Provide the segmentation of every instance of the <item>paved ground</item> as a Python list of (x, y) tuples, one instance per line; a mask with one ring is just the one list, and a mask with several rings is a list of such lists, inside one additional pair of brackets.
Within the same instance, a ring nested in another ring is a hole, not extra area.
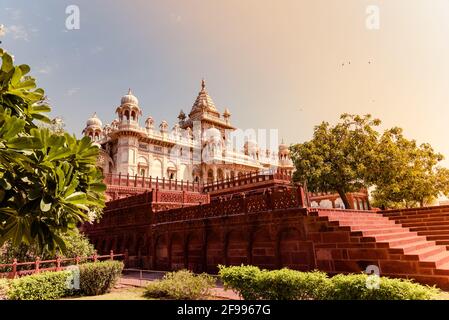
[[(120, 285), (124, 285), (138, 287), (144, 287), (148, 282), (153, 281), (157, 279), (161, 279), (165, 273), (163, 272), (144, 272), (140, 273), (139, 271), (125, 271), (119, 283)], [(222, 284), (218, 283), (216, 287), (211, 290), (214, 297), (220, 299), (241, 300), (237, 293), (231, 290), (225, 290)]]

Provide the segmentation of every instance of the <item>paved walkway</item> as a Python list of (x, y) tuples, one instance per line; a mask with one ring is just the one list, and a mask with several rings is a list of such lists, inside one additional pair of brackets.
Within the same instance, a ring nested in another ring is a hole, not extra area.
[[(139, 287), (145, 287), (147, 283), (156, 279), (161, 278), (156, 276), (149, 276), (145, 277), (145, 275), (142, 280), (137, 272), (136, 274), (129, 274), (122, 276), (119, 282), (119, 285), (123, 285)], [(242, 300), (237, 293), (231, 290), (225, 290), (222, 285), (218, 284), (215, 288), (211, 289), (212, 297), (222, 300)]]

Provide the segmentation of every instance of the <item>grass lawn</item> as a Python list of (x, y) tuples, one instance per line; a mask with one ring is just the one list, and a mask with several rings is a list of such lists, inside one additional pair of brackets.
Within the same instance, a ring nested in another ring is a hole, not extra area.
[(73, 300), (149, 300), (143, 296), (144, 288), (128, 287), (122, 287), (120, 288), (115, 288), (109, 293), (103, 295), (95, 296), (87, 296), (71, 298), (66, 299)]

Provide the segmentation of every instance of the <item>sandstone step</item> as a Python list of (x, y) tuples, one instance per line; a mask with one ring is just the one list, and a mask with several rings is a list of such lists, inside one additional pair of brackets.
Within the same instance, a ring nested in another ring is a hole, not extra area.
[(415, 231), (418, 232), (418, 235), (427, 235), (425, 236), (439, 235), (443, 236), (445, 235), (449, 240), (449, 230), (427, 230), (423, 231)]
[(391, 251), (394, 253), (403, 253), (407, 254), (416, 250), (433, 247), (437, 244), (432, 241), (423, 240), (418, 242), (410, 244), (397, 246), (391, 246), (390, 244), (390, 249), (394, 249)]
[[(431, 281), (428, 277), (433, 277), (442, 283), (449, 284), (449, 235), (449, 206), (445, 212), (439, 210), (411, 211), (406, 214), (381, 215), (373, 212), (359, 213), (343, 211), (318, 212), (318, 221), (328, 221), (320, 227), (326, 231), (343, 233), (347, 239), (335, 244), (335, 255), (343, 257), (346, 252), (350, 259), (363, 260), (381, 259), (380, 265), (391, 262), (392, 271), (397, 268), (399, 273), (417, 267), (416, 271), (411, 274), (406, 274), (407, 277), (421, 277), (421, 281)], [(334, 236), (327, 236), (328, 241), (323, 243), (323, 248), (339, 236), (338, 233)], [(350, 232), (349, 239), (345, 232)], [(406, 264), (410, 266), (405, 268)]]
[(341, 224), (339, 225), (371, 225), (369, 226), (378, 225), (387, 225), (391, 226), (398, 225), (392, 221), (390, 222), (387, 220), (369, 221), (371, 220), (349, 220), (329, 219), (329, 221), (337, 221)]
[(402, 210), (396, 211), (394, 210), (380, 211), (383, 215), (390, 216), (403, 216), (425, 214), (429, 214), (440, 213), (449, 212), (449, 206), (437, 206), (439, 207), (421, 209), (409, 210)]
[(449, 239), (445, 239), (447, 240), (438, 240), (434, 241), (437, 243), (435, 244), (442, 245), (449, 245)]
[(353, 226), (350, 227), (352, 231), (359, 231), (363, 232), (363, 235), (368, 236), (391, 234), (400, 232), (405, 231), (410, 231), (406, 228), (398, 227), (384, 228), (372, 229), (366, 228), (352, 227)]
[(436, 225), (434, 226), (427, 226), (411, 227), (410, 230), (413, 231), (429, 231), (444, 230), (449, 232), (449, 225), (445, 226)]
[(446, 248), (442, 246), (430, 246), (430, 247), (418, 249), (410, 251), (406, 254), (407, 257), (412, 259), (415, 260), (423, 260), (426, 258), (446, 251)]
[(419, 219), (433, 217), (448, 217), (449, 215), (449, 211), (445, 212), (438, 212), (428, 213), (424, 213), (405, 215), (394, 216), (384, 215), (390, 219), (400, 220), (403, 219)]
[(324, 212), (326, 213), (319, 213), (320, 216), (325, 216), (344, 217), (383, 217), (383, 215), (382, 214), (372, 213), (342, 213), (338, 212), (336, 213), (332, 212), (328, 213)]
[(417, 233), (413, 232), (410, 232), (406, 230), (397, 233), (387, 234), (378, 235), (374, 235), (375, 239), (378, 241), (384, 242), (385, 241), (402, 239), (407, 238), (414, 236), (417, 236)]
[(448, 240), (449, 238), (447, 235), (429, 235), (425, 237), (429, 240)]
[[(350, 227), (353, 230), (376, 230), (393, 229), (401, 225), (387, 224), (361, 224), (343, 223), (339, 223), (339, 227), (340, 226)], [(400, 230), (410, 230), (407, 228), (403, 228)]]
[(435, 267), (437, 268), (442, 265), (449, 262), (449, 251), (444, 251), (427, 257), (422, 259), (420, 259), (420, 265), (427, 267)]
[(405, 223), (400, 224), (405, 227), (414, 227), (433, 226), (449, 226), (449, 221), (435, 221), (431, 222), (425, 222)]
[(338, 221), (339, 223), (352, 224), (376, 224), (383, 223), (392, 225), (396, 224), (393, 222), (389, 223), (388, 220), (384, 220), (360, 219), (340, 219), (329, 217), (328, 216), (328, 220), (331, 221)]
[[(394, 247), (403, 245), (407, 245), (415, 243), (426, 240), (425, 237), (419, 236), (405, 236), (402, 238), (390, 240), (378, 240), (377, 241), (382, 242), (388, 242), (390, 245), (390, 247)], [(375, 241), (377, 240), (375, 238), (373, 238)]]
[(434, 271), (435, 274), (438, 275), (444, 275), (449, 276), (449, 262), (446, 262), (446, 263), (439, 265)]
[[(379, 230), (393, 228), (401, 228), (401, 226), (397, 224), (391, 223), (382, 223), (377, 224), (368, 224), (370, 225), (364, 224), (343, 224), (340, 226), (345, 226), (353, 228), (361, 229), (366, 230)], [(408, 228), (404, 228), (402, 229), (406, 229)]]
[(432, 217), (423, 218), (419, 218), (401, 219), (391, 219), (389, 220), (393, 220), (399, 223), (414, 223), (433, 222), (437, 222), (442, 221), (440, 222), (449, 221), (449, 216), (443, 216), (445, 217), (437, 216), (430, 216)]

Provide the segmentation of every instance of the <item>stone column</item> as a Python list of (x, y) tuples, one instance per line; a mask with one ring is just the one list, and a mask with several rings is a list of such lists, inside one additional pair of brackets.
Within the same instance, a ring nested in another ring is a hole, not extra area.
[(213, 177), (214, 183), (217, 179), (217, 168), (215, 165), (213, 168)]

